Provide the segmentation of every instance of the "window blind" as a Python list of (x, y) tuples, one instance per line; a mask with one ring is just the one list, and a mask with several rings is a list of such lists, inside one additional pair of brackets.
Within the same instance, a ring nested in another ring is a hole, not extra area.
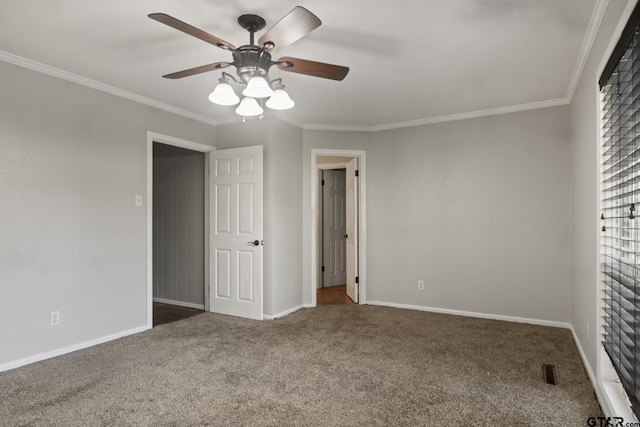
[[(631, 402), (633, 412), (640, 418), (640, 299), (640, 218), (636, 218), (636, 214), (640, 215), (640, 27), (637, 20), (631, 19), (617, 47), (600, 80), (602, 107), (601, 183), (601, 219), (602, 225), (601, 250), (604, 314), (603, 345)], [(638, 16), (638, 7), (633, 15)]]

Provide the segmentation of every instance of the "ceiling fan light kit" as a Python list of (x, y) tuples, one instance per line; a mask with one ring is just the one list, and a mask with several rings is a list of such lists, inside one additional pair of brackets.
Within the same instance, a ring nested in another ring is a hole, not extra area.
[(216, 86), (214, 90), (209, 96), (209, 100), (213, 103), (224, 106), (232, 106), (238, 104), (239, 101), (240, 103), (240, 99), (235, 92), (226, 79), (220, 78), (220, 83)]
[(261, 115), (264, 111), (263, 109), (254, 98), (250, 97), (244, 97), (235, 111), (239, 115), (244, 117), (248, 117)]
[(267, 98), (273, 95), (274, 92), (271, 88), (269, 84), (264, 77), (258, 76), (251, 77), (242, 93), (245, 96), (256, 98)]
[[(148, 14), (150, 18), (179, 30), (221, 48), (232, 52), (234, 62), (220, 62), (201, 66), (162, 76), (171, 79), (177, 79), (232, 66), (236, 68), (237, 79), (230, 74), (223, 72), (218, 84), (209, 96), (210, 102), (228, 107), (240, 103), (235, 112), (243, 117), (262, 116), (263, 110), (262, 103), (265, 98), (268, 109), (283, 110), (292, 108), (295, 104), (284, 89), (281, 77), (270, 81), (268, 73), (272, 66), (276, 64), (279, 70), (340, 81), (344, 79), (350, 68), (341, 66), (288, 57), (273, 61), (270, 52), (282, 49), (321, 25), (321, 21), (312, 13), (303, 7), (297, 6), (259, 38), (258, 45), (254, 44), (254, 34), (265, 27), (266, 21), (259, 16), (251, 14), (241, 15), (237, 22), (250, 33), (250, 43), (237, 48), (231, 44), (210, 34), (163, 13)], [(242, 101), (231, 85), (232, 82), (242, 87)]]
[(287, 92), (282, 89), (276, 89), (271, 97), (266, 101), (266, 106), (274, 110), (286, 110), (292, 108), (295, 104), (293, 100), (289, 96)]

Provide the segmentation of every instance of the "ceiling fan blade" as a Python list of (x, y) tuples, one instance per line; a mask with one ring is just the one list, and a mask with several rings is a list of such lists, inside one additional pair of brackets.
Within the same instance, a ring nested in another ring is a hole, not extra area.
[(286, 71), (340, 81), (345, 78), (349, 71), (348, 67), (341, 66), (290, 57), (283, 57), (278, 60), (277, 65), (279, 69)]
[(181, 71), (169, 74), (163, 76), (164, 78), (173, 79), (178, 79), (202, 73), (216, 70), (228, 67), (233, 63), (225, 62), (218, 62)]
[(297, 6), (258, 39), (258, 44), (268, 50), (276, 51), (283, 48), (293, 43), (316, 28), (321, 25), (321, 21), (312, 13), (301, 6)]
[(235, 46), (206, 32), (177, 19), (163, 13), (155, 13), (147, 15), (148, 17), (190, 35), (221, 48), (228, 50), (235, 50)]

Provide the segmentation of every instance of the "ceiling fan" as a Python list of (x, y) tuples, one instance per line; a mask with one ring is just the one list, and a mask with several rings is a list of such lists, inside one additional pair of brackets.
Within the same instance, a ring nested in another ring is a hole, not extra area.
[[(254, 34), (264, 28), (266, 23), (262, 17), (252, 14), (246, 14), (238, 17), (238, 23), (251, 34), (249, 44), (237, 47), (221, 39), (166, 14), (162, 13), (148, 14), (150, 18), (232, 53), (233, 62), (218, 62), (164, 75), (167, 79), (178, 79), (202, 73), (226, 68), (231, 66), (235, 67), (238, 79), (224, 71), (218, 85), (208, 98), (213, 102), (220, 105), (235, 105), (240, 102), (236, 113), (243, 116), (262, 115), (263, 109), (255, 99), (269, 98), (266, 103), (269, 108), (281, 110), (291, 108), (294, 104), (285, 91), (281, 79), (270, 80), (268, 74), (271, 67), (276, 65), (280, 70), (340, 81), (344, 79), (349, 71), (347, 67), (285, 56), (274, 61), (270, 54), (293, 43), (321, 25), (320, 19), (303, 7), (297, 6), (258, 39), (258, 44), (254, 44)], [(243, 87), (242, 93), (244, 97), (241, 102), (230, 84), (232, 81)]]

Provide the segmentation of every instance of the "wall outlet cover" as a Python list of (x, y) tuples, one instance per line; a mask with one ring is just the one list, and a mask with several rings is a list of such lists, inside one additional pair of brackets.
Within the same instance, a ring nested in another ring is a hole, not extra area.
[(55, 311), (50, 313), (50, 326), (56, 326), (60, 324), (60, 313), (59, 311)]

